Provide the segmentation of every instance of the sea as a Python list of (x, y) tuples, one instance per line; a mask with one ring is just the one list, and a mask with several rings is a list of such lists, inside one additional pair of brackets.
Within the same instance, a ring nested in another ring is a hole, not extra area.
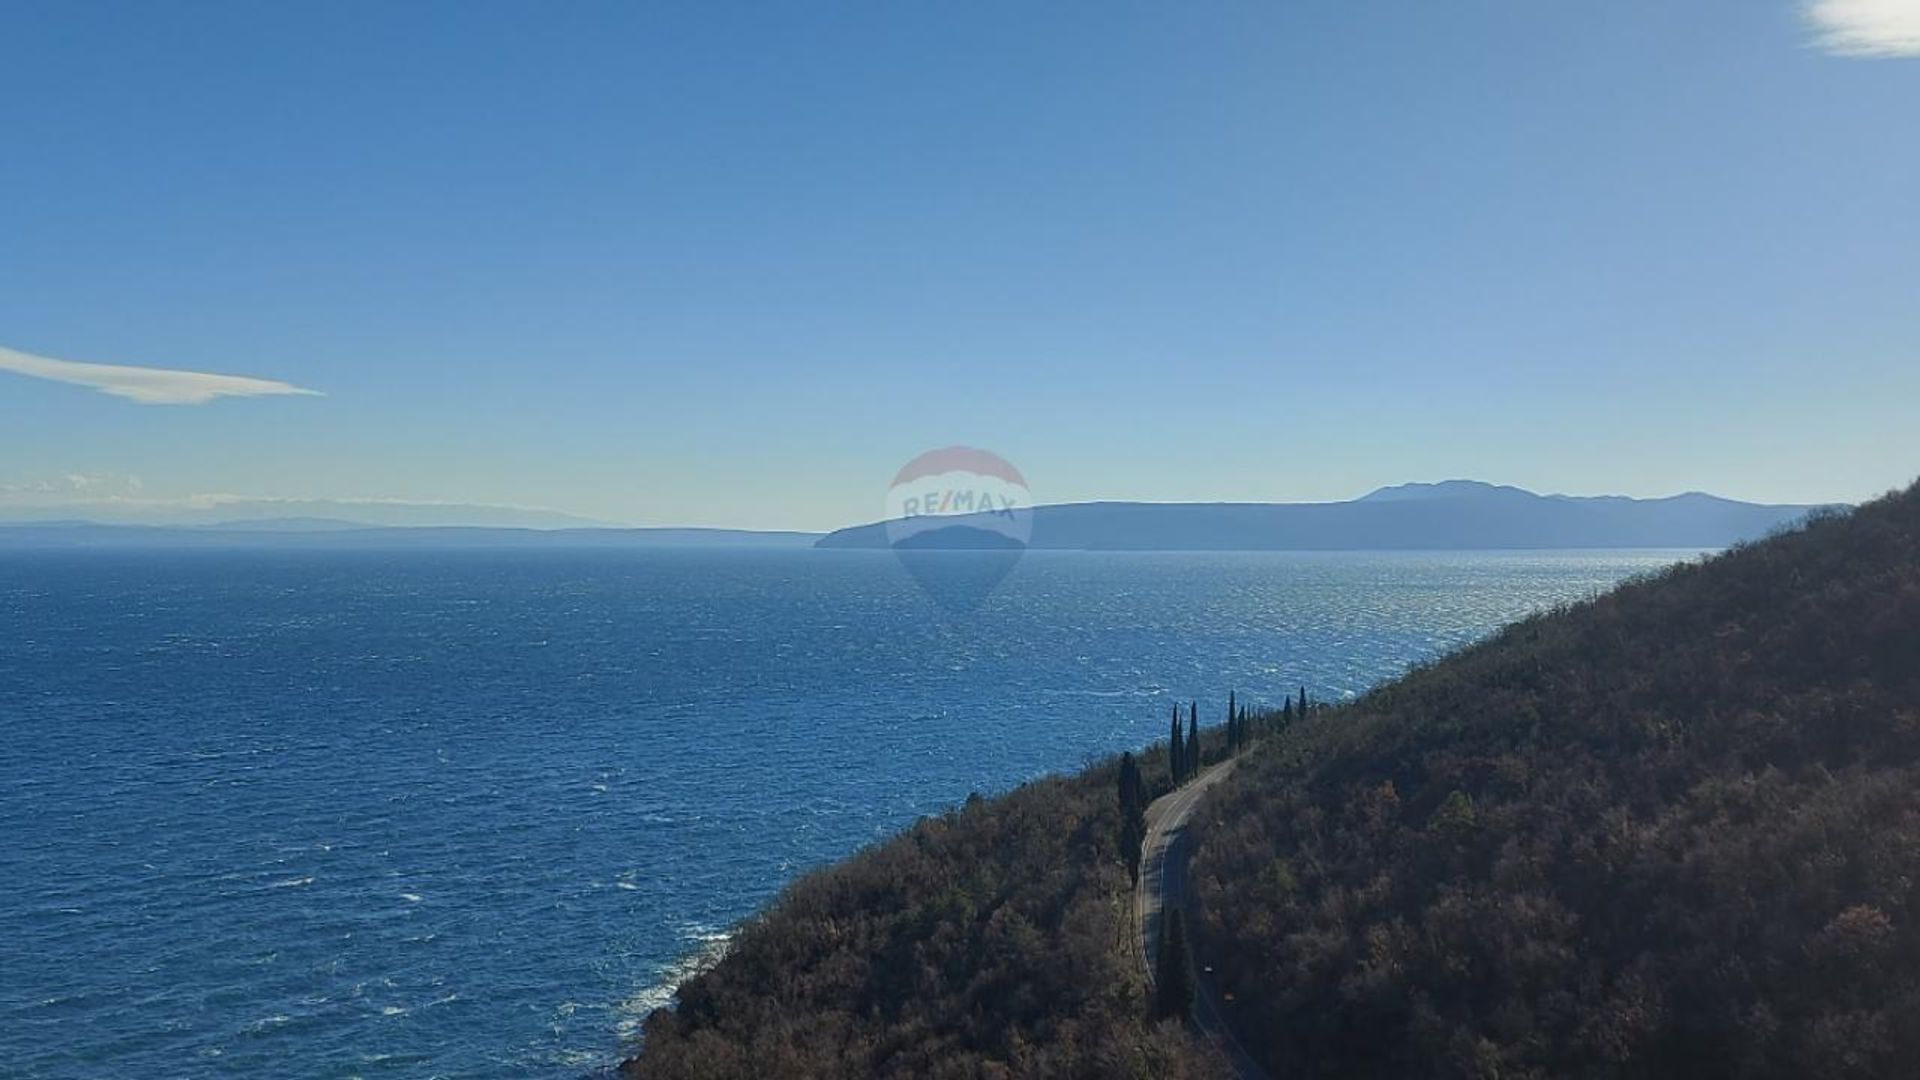
[(249, 549), (11, 552), (0, 563), (0, 1077), (607, 1077), (678, 980), (723, 950), (730, 930), (798, 875), (961, 801), (1149, 743), (1163, 733), (1171, 704), (1198, 700), (1203, 722), (1219, 722), (1228, 696), (1274, 704), (1303, 685), (1317, 700), (1339, 701), (1527, 614), (1699, 555), (1692, 551), (1417, 553), (1027, 553), (976, 608), (945, 605), (885, 551)]

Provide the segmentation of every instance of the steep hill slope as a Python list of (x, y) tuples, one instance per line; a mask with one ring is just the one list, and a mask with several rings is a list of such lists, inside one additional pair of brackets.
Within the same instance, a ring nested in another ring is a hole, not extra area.
[(1909, 1075), (1920, 1058), (1920, 487), (1507, 629), (1491, 640), (1392, 683), (1257, 750), (1201, 812), (1192, 872), (1195, 941), (1243, 1043), (1277, 1075), (1413, 1077), (1685, 1076), (1878, 1077)]
[[(1181, 1078), (1217, 1075), (1218, 1068), (1177, 1025), (1148, 1023), (1130, 923), (1128, 875), (1119, 856), (1115, 768), (1109, 765), (1069, 779), (1044, 779), (992, 800), (979, 799), (797, 882), (767, 911), (741, 929), (729, 953), (715, 968), (680, 987), (678, 1011), (657, 1011), (646, 1025), (644, 1052), (622, 1069), (629, 1078), (988, 1078), (992, 1077)], [(1163, 753), (1144, 766), (1164, 774)]]

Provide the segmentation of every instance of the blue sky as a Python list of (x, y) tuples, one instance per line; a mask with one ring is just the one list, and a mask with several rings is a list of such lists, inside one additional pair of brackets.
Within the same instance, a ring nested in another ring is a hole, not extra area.
[[(1467, 476), (1558, 492), (1662, 495), (1695, 488), (1764, 501), (1858, 500), (1920, 475), (1920, 138), (1920, 1), (1898, 0), (1379, 4), (255, 4), (1, 5), (0, 347), (0, 436), (0, 503), (170, 508), (240, 497), (512, 505), (625, 523), (827, 527), (878, 516), (892, 471), (925, 448), (957, 443), (989, 447), (1020, 465), (1039, 499), (1342, 499), (1388, 483)], [(30, 367), (32, 357), (248, 377), (260, 385), (128, 376)]]

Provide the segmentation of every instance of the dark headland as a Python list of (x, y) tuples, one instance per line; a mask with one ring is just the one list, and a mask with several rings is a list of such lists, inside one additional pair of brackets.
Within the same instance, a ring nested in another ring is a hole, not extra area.
[[(1343, 705), (1240, 725), (1235, 769), (1194, 810), (1184, 926), (1199, 987), (1261, 1068), (1288, 1077), (1896, 1077), (1920, 1060), (1920, 488), (1915, 488), (1530, 619)], [(1110, 762), (961, 806), (797, 882), (741, 930), (725, 959), (680, 987), (677, 1008), (654, 1013), (627, 1077), (1196, 1077), (1228, 1074), (1229, 1066), (1182, 1023), (1149, 1007), (1132, 938), (1120, 764)], [(1170, 786), (1165, 743), (1132, 759), (1151, 794)], [(1221, 727), (1200, 732), (1208, 762), (1229, 753)]]

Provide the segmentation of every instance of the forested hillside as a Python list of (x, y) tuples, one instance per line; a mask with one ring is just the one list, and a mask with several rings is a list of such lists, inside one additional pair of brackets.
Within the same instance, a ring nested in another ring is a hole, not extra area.
[(1896, 1077), (1920, 1070), (1920, 488), (1508, 628), (1490, 640), (1316, 717), (1251, 755), (1201, 812), (1193, 872), (1193, 937), (1241, 1041), (1277, 1075), (1364, 1077)]
[[(1129, 877), (1119, 850), (1120, 819), (1115, 766), (1109, 765), (1070, 779), (1049, 779), (921, 821), (902, 835), (797, 881), (768, 911), (745, 926), (720, 965), (680, 987), (678, 1011), (657, 1011), (645, 1027), (644, 1052), (622, 1070), (630, 1078), (1063, 1077), (1199, 1078), (1216, 1072), (1177, 1023), (1149, 1023), (1128, 921)], [(1149, 767), (1164, 777), (1164, 752)]]
[[(1246, 760), (1199, 811), (1190, 877), (1190, 936), (1212, 992), (1243, 1043), (1277, 1075), (1385, 1077), (1901, 1077), (1920, 1053), (1920, 488), (1519, 624), (1340, 708), (1265, 717)], [(1200, 1077), (1222, 1070), (1176, 1023), (1152, 1022), (1126, 934), (1128, 879), (1118, 771), (1113, 763), (969, 804), (800, 881), (744, 929), (724, 962), (681, 988), (679, 1009), (655, 1014), (628, 1077)], [(1164, 744), (1139, 759), (1149, 782), (1164, 789), (1170, 764)], [(1205, 731), (1208, 760), (1227, 750), (1220, 729)]]

